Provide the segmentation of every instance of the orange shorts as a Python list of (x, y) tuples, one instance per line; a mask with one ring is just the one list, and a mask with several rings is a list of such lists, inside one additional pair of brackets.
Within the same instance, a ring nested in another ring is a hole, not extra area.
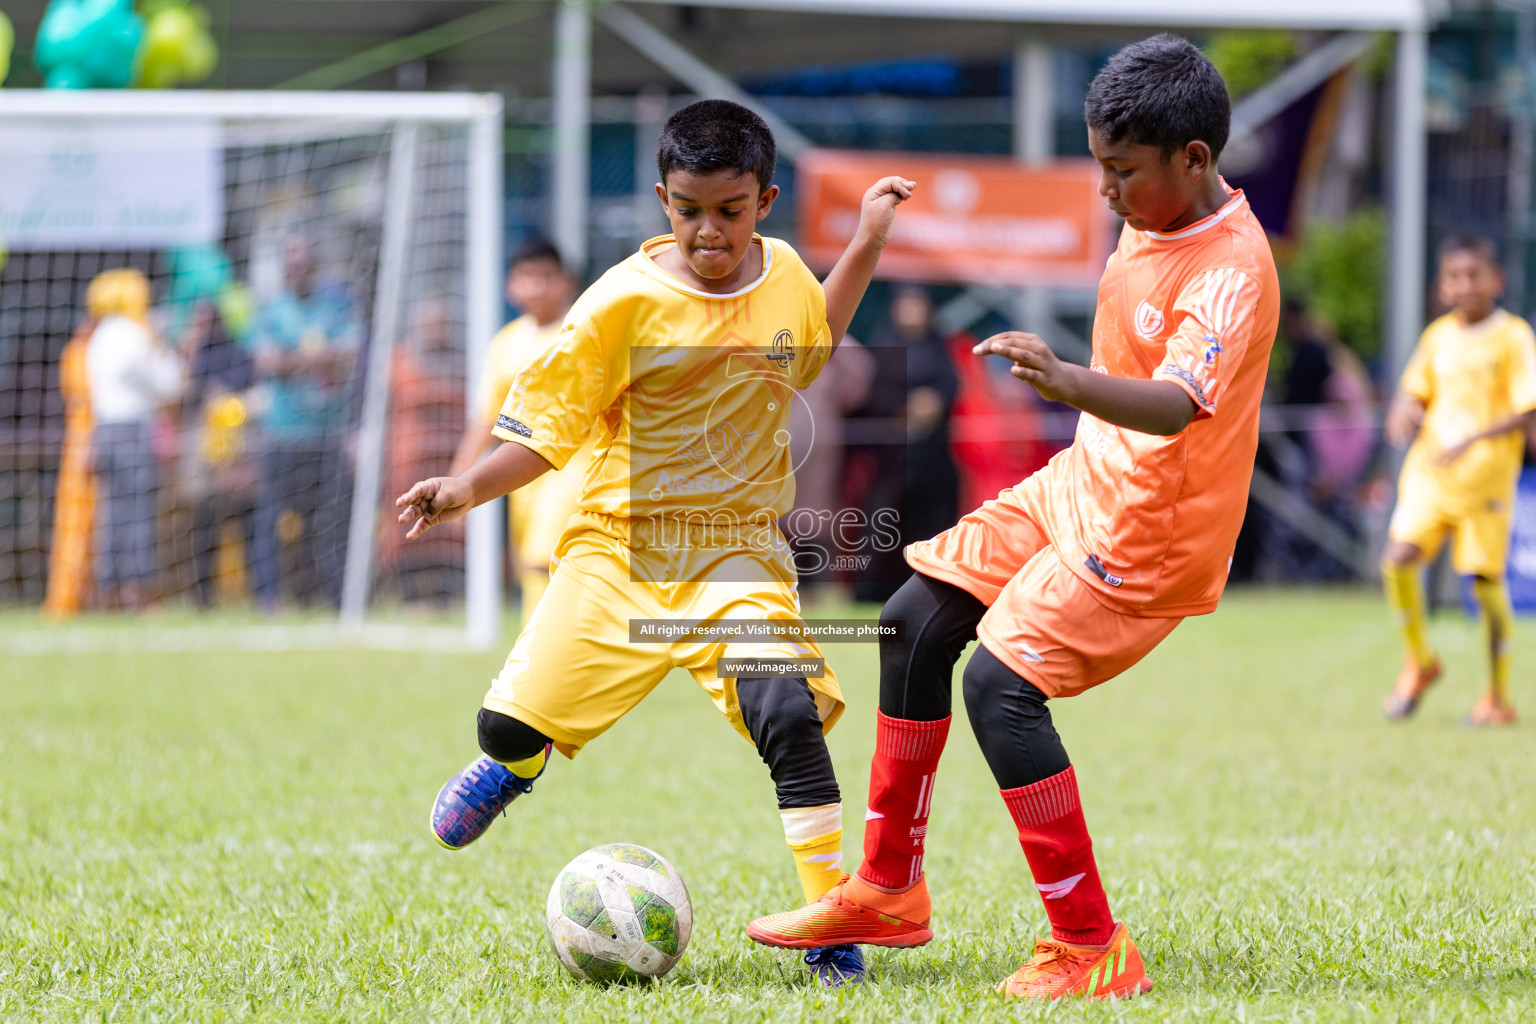
[(1134, 616), (1110, 609), (1065, 565), (1029, 507), (1029, 480), (963, 517), (955, 527), (929, 540), (907, 546), (906, 562), (924, 575), (959, 586), (989, 606), (977, 629), (979, 639), (990, 652), (1050, 697), (1072, 696), (1117, 676), (1147, 656), (1183, 619)]

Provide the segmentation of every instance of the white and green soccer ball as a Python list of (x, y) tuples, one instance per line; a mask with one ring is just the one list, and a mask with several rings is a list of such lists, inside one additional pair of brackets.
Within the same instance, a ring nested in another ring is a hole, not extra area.
[(556, 878), (547, 901), (546, 923), (550, 941), (561, 963), (577, 978), (599, 984), (648, 981), (666, 974), (681, 959), (691, 936), (692, 913), (687, 889), (678, 871), (658, 853), (634, 844), (614, 843), (592, 848), (571, 861)]

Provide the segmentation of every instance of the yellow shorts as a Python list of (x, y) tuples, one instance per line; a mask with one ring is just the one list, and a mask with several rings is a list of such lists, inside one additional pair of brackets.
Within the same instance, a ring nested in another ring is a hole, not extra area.
[[(715, 667), (719, 658), (824, 658), (816, 642), (686, 640), (631, 642), (631, 620), (749, 619), (799, 621), (795, 584), (766, 574), (751, 582), (646, 583), (631, 579), (629, 547), (596, 516), (578, 512), (559, 545), (550, 584), (483, 700), (483, 706), (518, 719), (549, 736), (561, 752), (571, 758), (590, 740), (603, 733), (644, 698), (674, 667), (686, 668), (739, 733), (750, 740), (739, 709), (734, 678), (720, 678)], [(825, 732), (833, 726), (846, 705), (830, 666), (822, 676), (807, 676)]]
[(1505, 574), (1511, 527), (1510, 501), (1497, 499), (1474, 500), (1465, 496), (1447, 494), (1443, 488), (1406, 478), (1400, 482), (1398, 502), (1389, 523), (1388, 535), (1391, 540), (1409, 543), (1420, 549), (1428, 560), (1436, 556), (1447, 532), (1454, 531), (1452, 561), (1457, 573), (1501, 579)]

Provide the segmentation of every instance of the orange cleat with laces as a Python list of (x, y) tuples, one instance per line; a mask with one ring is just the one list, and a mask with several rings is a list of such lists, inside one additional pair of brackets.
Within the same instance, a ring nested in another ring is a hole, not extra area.
[(1074, 996), (1101, 998), (1117, 998), (1143, 994), (1151, 990), (1154, 984), (1145, 976), (1142, 959), (1124, 924), (1117, 924), (1108, 944), (1101, 946), (1079, 945), (1052, 939), (1037, 939), (1035, 955), (1011, 976), (998, 984), (997, 990), (1006, 995), (1019, 998), (1052, 999)]
[(1384, 712), (1390, 719), (1399, 720), (1409, 717), (1417, 708), (1424, 693), (1442, 675), (1442, 663), (1437, 656), (1429, 665), (1420, 666), (1410, 658), (1406, 661), (1393, 690), (1384, 701)]
[(930, 903), (924, 878), (905, 892), (894, 894), (875, 888), (858, 877), (844, 874), (840, 882), (815, 902), (796, 910), (765, 917), (752, 922), (747, 927), (748, 937), (764, 945), (794, 948), (814, 948), (853, 943), (902, 948), (920, 946), (930, 941), (934, 934), (929, 927)]

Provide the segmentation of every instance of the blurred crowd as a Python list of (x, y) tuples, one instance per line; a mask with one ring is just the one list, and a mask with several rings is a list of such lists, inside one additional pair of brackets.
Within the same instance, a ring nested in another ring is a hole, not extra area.
[[(132, 267), (103, 272), (85, 289), (86, 316), (59, 358), (59, 385), (65, 400), (66, 432), (57, 485), (46, 610), (57, 617), (86, 609), (139, 609), (182, 594), (204, 607), (222, 600), (247, 601), (268, 612), (285, 605), (338, 606), (347, 545), (367, 333), (353, 282), (321, 272), (317, 245), (296, 235), (281, 242), (281, 286), (245, 305), (209, 296), (154, 306), (150, 278)], [(444, 301), (419, 302), (409, 328), (393, 347), (386, 476), (392, 484), (447, 465), (464, 413), (463, 341), (456, 321)], [(462, 553), (441, 550), (463, 542), (449, 531), (417, 553), (439, 557), (432, 581), (423, 581), (388, 529), (380, 529), (376, 574), (410, 598), (444, 600), (461, 591)]]
[[(180, 594), (202, 606), (237, 600), (268, 611), (296, 604), (334, 608), (339, 602), (350, 528), (363, 374), (370, 342), (355, 283), (323, 272), (313, 241), (291, 236), (281, 246), (282, 286), (242, 306), (212, 300), (154, 306), (150, 279), (129, 268), (101, 273), (86, 290), (87, 315), (59, 362), (68, 433), (58, 479), (47, 608), (58, 616), (85, 608), (134, 609)], [(972, 356), (973, 334), (939, 329), (934, 288), (891, 286), (865, 338), (848, 338), (795, 410), (796, 516), (787, 532), (808, 588), (834, 584), (862, 600), (882, 601), (903, 578), (901, 547), (949, 527), (959, 516), (1042, 466), (1071, 440), (1070, 410), (1052, 407), (1007, 373), (1007, 363)], [(1249, 511), (1232, 567), (1234, 581), (1331, 581), (1366, 575), (1392, 493), (1377, 421), (1384, 388), (1322, 319), (1291, 303), (1284, 310)], [(521, 313), (494, 340), (475, 395), (467, 402), (461, 318), (446, 299), (417, 301), (392, 348), (384, 472), (384, 496), (399, 494), (417, 479), (466, 469), (494, 443), (490, 431), (513, 372), (556, 332), (579, 285), (552, 244), (535, 238), (514, 254), (507, 298)], [(449, 603), (463, 595), (462, 523), (407, 545), (381, 501), (372, 567), (378, 587), (409, 603)], [(589, 454), (513, 502), (509, 569), (529, 602), (536, 601)]]

